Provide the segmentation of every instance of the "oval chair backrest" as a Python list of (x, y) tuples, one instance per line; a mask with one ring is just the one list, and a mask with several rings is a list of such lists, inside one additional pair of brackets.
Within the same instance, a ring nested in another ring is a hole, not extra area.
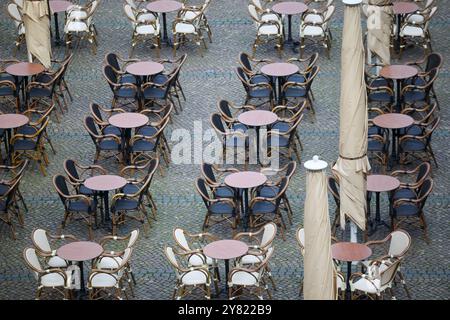
[(71, 159), (67, 159), (64, 163), (64, 168), (67, 174), (72, 181), (74, 179), (79, 180), (80, 178), (78, 172), (76, 168), (75, 161)]
[(303, 254), (304, 254), (305, 244), (305, 235), (304, 228), (299, 228), (296, 235), (297, 241), (301, 249), (302, 253)]
[(258, 9), (260, 10), (264, 10), (264, 6), (263, 8), (262, 4), (260, 0), (251, 0), (252, 4)]
[(131, 231), (129, 240), (127, 246), (129, 248), (133, 248), (137, 241), (139, 236), (139, 229), (134, 229), (136, 230)]
[(337, 181), (333, 176), (329, 176), (328, 179), (328, 189), (332, 195), (337, 205), (339, 205), (340, 199), (339, 186)]
[(119, 70), (120, 70), (120, 66), (117, 55), (114, 53), (108, 53), (105, 57), (106, 63), (114, 68), (114, 69)]
[(279, 190), (277, 195), (276, 196), (277, 198), (276, 203), (277, 207), (280, 203), (282, 199), (282, 197), (285, 193), (288, 187), (288, 185), (289, 181), (287, 177), (282, 177), (279, 186)]
[(388, 255), (392, 257), (400, 258), (404, 256), (408, 250), (411, 244), (411, 238), (407, 232), (402, 230), (396, 230), (390, 234), (390, 238), (391, 237), (389, 246)]
[(174, 268), (177, 275), (179, 274), (179, 267), (180, 267), (177, 259), (173, 249), (172, 247), (166, 246), (164, 250), (165, 255), (172, 267)]
[(95, 103), (91, 103), (90, 107), (92, 115), (96, 121), (103, 122), (103, 118), (99, 105)]
[(262, 235), (260, 246), (264, 248), (270, 245), (273, 241), (277, 233), (277, 227), (275, 223), (271, 222), (269, 223), (268, 223), (262, 228), (264, 228), (263, 237)]
[[(114, 84), (117, 84), (118, 82), (117, 75), (115, 71), (112, 69), (114, 68), (108, 65), (105, 65), (104, 68), (104, 74), (107, 79)], [(112, 84), (108, 84), (112, 87), (110, 88), (114, 89), (113, 86), (110, 85)]]
[(247, 80), (248, 80), (246, 75), (244, 71), (241, 67), (237, 67), (236, 70), (237, 75), (239, 79), (242, 83), (246, 91), (248, 91)]
[(230, 109), (229, 104), (230, 103), (226, 100), (220, 100), (218, 103), (218, 108), (220, 112), (232, 120), (233, 116)]
[(40, 251), (46, 253), (51, 253), (52, 250), (47, 236), (47, 231), (43, 229), (35, 229), (32, 234), (32, 241), (34, 246)]
[(15, 0), (13, 1), (19, 8), (23, 8), (24, 0)]
[(174, 238), (178, 245), (184, 249), (184, 250), (189, 251), (191, 250), (189, 246), (188, 242), (185, 236), (185, 232), (183, 229), (179, 228), (175, 228), (173, 232), (173, 234)]
[(36, 251), (34, 248), (28, 248), (24, 250), (23, 256), (26, 263), (32, 270), (33, 273), (37, 281), (39, 273), (43, 271), (42, 267), (37, 256)]
[(70, 194), (69, 190), (68, 190), (65, 177), (61, 175), (56, 175), (53, 180), (54, 184), (55, 187), (58, 192), (59, 193), (62, 200), (65, 204), (65, 200), (64, 196), (69, 196)]
[(295, 161), (291, 161), (290, 163), (289, 161), (286, 172), (286, 177), (289, 179), (291, 179), (296, 170), (297, 164), (297, 162)]
[(239, 56), (239, 61), (243, 67), (247, 69), (248, 71), (252, 71), (252, 66), (250, 62), (249, 55), (247, 53), (241, 52)]
[(16, 27), (19, 26), (20, 22), (22, 22), (23, 21), (21, 13), (20, 13), (18, 5), (14, 3), (9, 3), (7, 9), (9, 14), (14, 20)]
[(225, 134), (226, 130), (222, 122), (222, 120), (220, 114), (216, 113), (213, 113), (211, 116), (211, 122), (214, 128), (220, 132)]
[(427, 178), (429, 179), (426, 179), (419, 189), (418, 196), (418, 198), (423, 198), (423, 200), (421, 204), (421, 207), (423, 207), (425, 203), (426, 199), (431, 192), (433, 188), (433, 181), (431, 178)]
[(441, 55), (438, 53), (434, 53), (434, 52), (428, 55), (425, 70), (425, 72), (428, 72), (435, 68), (441, 68), (443, 60)]
[(381, 272), (380, 273), (380, 283), (381, 287), (385, 286), (392, 282), (393, 281), (398, 269), (400, 265), (400, 261), (399, 259), (395, 259), (393, 263), (389, 265), (386, 269)]
[(210, 198), (207, 190), (205, 180), (202, 178), (198, 178), (196, 181), (196, 186), (197, 190), (202, 198), (206, 206), (207, 204), (208, 206), (207, 202)]
[(260, 18), (257, 12), (257, 10), (255, 6), (256, 5), (250, 4), (248, 6), (248, 10), (251, 17), (251, 18), (257, 22), (260, 22)]
[(138, 22), (134, 12), (133, 8), (129, 4), (125, 4), (124, 7), (123, 6), (126, 16), (134, 23)]
[(126, 247), (124, 251), (122, 256), (122, 260), (120, 264), (119, 268), (123, 268), (129, 261), (131, 259), (131, 255), (133, 251), (133, 248), (129, 247)]
[(203, 162), (201, 166), (201, 170), (204, 177), (207, 181), (211, 183), (216, 183), (217, 181), (214, 172), (212, 168), (212, 164), (207, 163)]
[(335, 6), (333, 5), (331, 5), (327, 7), (327, 10), (324, 16), (324, 20), (323, 21), (325, 22), (329, 20), (331, 18), (335, 11)]
[(431, 172), (431, 166), (429, 162), (424, 162), (419, 165), (418, 173), (416, 179), (415, 183), (420, 183), (424, 181), (429, 175)]
[[(98, 135), (98, 131), (94, 120), (93, 117), (89, 116), (85, 117), (85, 124), (86, 128), (90, 134)], [(93, 136), (94, 143), (96, 143), (96, 142)]]

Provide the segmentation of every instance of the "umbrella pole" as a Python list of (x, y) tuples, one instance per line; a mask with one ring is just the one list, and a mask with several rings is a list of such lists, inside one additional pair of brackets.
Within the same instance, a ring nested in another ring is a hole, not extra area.
[(357, 227), (355, 223), (351, 221), (350, 224), (350, 242), (352, 242), (356, 243), (357, 241)]

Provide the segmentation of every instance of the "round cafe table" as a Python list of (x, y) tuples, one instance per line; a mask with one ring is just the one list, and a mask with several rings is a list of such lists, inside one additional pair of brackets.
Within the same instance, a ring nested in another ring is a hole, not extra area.
[(396, 21), (397, 25), (395, 47), (395, 51), (399, 53), (400, 47), (400, 32), (401, 26), (404, 16), (404, 15), (412, 13), (418, 10), (419, 10), (419, 6), (413, 2), (399, 1), (397, 1), (393, 3), (393, 12), (396, 16)]
[(351, 294), (350, 283), (350, 279), (352, 271), (352, 262), (365, 260), (372, 255), (372, 250), (367, 246), (363, 244), (350, 242), (339, 242), (331, 245), (332, 257), (333, 259), (345, 262), (347, 262), (347, 268), (346, 291), (346, 299), (350, 301)]
[(144, 100), (142, 96), (143, 95), (140, 89), (142, 83), (146, 81), (150, 76), (156, 75), (164, 71), (164, 67), (163, 64), (152, 61), (139, 61), (141, 62), (130, 63), (126, 68), (126, 72), (136, 77), (137, 87), (138, 85), (140, 99), (139, 103), (141, 109), (143, 106)]
[(6, 138), (5, 147), (9, 163), (12, 164), (12, 153), (10, 149), (11, 131), (13, 129), (21, 127), (25, 125), (29, 122), (29, 118), (27, 116), (20, 114), (0, 114), (0, 129), (2, 129), (6, 130)]
[(229, 259), (234, 259), (240, 257), (244, 255), (248, 252), (248, 245), (242, 241), (234, 240), (219, 240), (210, 243), (203, 248), (204, 255), (213, 259), (220, 260), (225, 260), (225, 292), (228, 292), (228, 285), (229, 263)]
[(401, 112), (401, 81), (415, 76), (417, 75), (418, 71), (415, 67), (408, 65), (388, 65), (383, 67), (380, 71), (380, 76), (389, 79), (396, 80), (396, 112)]
[[(233, 173), (225, 177), (224, 182), (227, 186), (237, 189), (243, 190), (242, 196), (243, 198), (241, 202), (241, 208), (243, 212), (244, 230), (247, 232), (249, 215), (248, 214), (248, 189), (257, 187), (263, 185), (267, 181), (267, 177), (263, 174), (259, 172), (247, 171), (243, 171), (239, 172)], [(240, 191), (236, 194), (240, 197)]]
[(404, 114), (394, 113), (387, 113), (385, 114), (379, 115), (374, 118), (373, 121), (374, 124), (379, 127), (392, 130), (392, 149), (391, 154), (388, 165), (388, 169), (392, 168), (392, 164), (398, 160), (398, 147), (397, 149), (398, 131), (399, 129), (406, 128), (410, 126), (414, 123), (414, 119), (410, 116)]
[(293, 15), (298, 15), (308, 10), (308, 6), (305, 4), (301, 2), (288, 1), (284, 1), (276, 4), (272, 7), (272, 10), (277, 13), (283, 15), (287, 15), (288, 19), (288, 38), (286, 42), (290, 44), (294, 44), (292, 36), (292, 25), (291, 21)]
[(183, 8), (183, 4), (180, 2), (172, 0), (158, 0), (150, 3), (146, 6), (147, 10), (157, 13), (161, 13), (163, 17), (163, 35), (162, 42), (163, 42), (167, 43), (170, 47), (170, 41), (167, 34), (167, 29), (166, 14), (171, 12), (178, 11)]
[(62, 246), (56, 252), (57, 256), (65, 260), (73, 262), (77, 262), (80, 269), (80, 290), (79, 299), (85, 296), (86, 292), (84, 280), (83, 263), (85, 261), (89, 261), (98, 257), (103, 253), (103, 247), (99, 244), (94, 242), (86, 241), (75, 241)]
[(246, 126), (251, 127), (256, 129), (256, 134), (257, 142), (256, 146), (257, 154), (257, 164), (260, 160), (260, 136), (259, 132), (261, 127), (269, 126), (274, 123), (278, 120), (278, 116), (274, 113), (270, 111), (262, 110), (253, 110), (241, 113), (238, 117), (238, 121)]
[[(278, 63), (270, 63), (265, 65), (261, 67), (260, 72), (268, 76), (272, 77), (274, 84), (276, 79), (278, 83), (278, 90), (275, 91), (275, 93), (278, 97), (274, 98), (279, 102), (277, 103), (282, 104), (282, 97), (281, 88), (283, 83), (282, 78), (289, 76), (298, 72), (300, 67), (292, 63), (276, 62)], [(278, 95), (277, 93), (276, 91), (278, 91)]]
[(60, 37), (58, 19), (58, 13), (65, 12), (66, 12), (69, 7), (73, 5), (73, 3), (69, 1), (59, 0), (50, 0), (49, 2), (50, 10), (53, 14), (54, 15), (55, 31), (55, 45), (57, 46), (61, 45), (62, 42)]
[[(381, 220), (380, 213), (380, 192), (388, 192), (389, 199), (389, 203), (391, 204), (393, 192), (395, 190), (400, 186), (400, 182), (397, 178), (387, 175), (372, 174), (367, 176), (367, 182), (368, 202), (367, 206), (368, 210), (368, 215), (370, 218), (370, 203), (371, 199), (370, 195), (373, 191), (376, 195), (376, 212), (375, 221), (371, 221), (372, 226), (370, 235), (374, 233), (379, 225), (383, 225), (389, 228), (389, 225), (385, 222)], [(391, 208), (391, 205), (388, 207)]]
[(18, 80), (18, 76), (23, 78), (23, 83), (21, 88), (22, 92), (22, 105), (24, 109), (26, 103), (25, 98), (25, 90), (28, 84), (28, 77), (36, 75), (43, 72), (45, 70), (44, 66), (38, 63), (20, 62), (19, 63), (15, 63), (8, 66), (5, 69), (6, 72), (14, 77), (16, 81), (16, 85), (20, 85)]
[(129, 141), (131, 137), (131, 129), (141, 127), (145, 125), (149, 122), (149, 118), (146, 115), (138, 113), (126, 112), (124, 113), (119, 113), (112, 116), (108, 119), (109, 124), (110, 124), (121, 129), (122, 135), (122, 139), (124, 143), (122, 143), (123, 149), (122, 147), (123, 156), (125, 163), (129, 165)]
[(94, 176), (86, 179), (84, 183), (85, 186), (90, 189), (99, 192), (104, 201), (105, 213), (105, 221), (110, 221), (109, 208), (109, 191), (120, 189), (126, 185), (127, 181), (125, 178), (115, 175), (97, 175), (99, 176)]

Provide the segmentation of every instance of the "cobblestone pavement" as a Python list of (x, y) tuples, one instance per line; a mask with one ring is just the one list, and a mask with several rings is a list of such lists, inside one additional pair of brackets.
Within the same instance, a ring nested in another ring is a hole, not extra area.
[[(0, 222), (0, 299), (34, 299), (36, 282), (22, 259), (22, 250), (31, 245), (30, 234), (37, 226), (55, 232), (63, 216), (63, 207), (51, 183), (52, 176), (63, 172), (63, 159), (71, 158), (86, 163), (92, 163), (94, 148), (82, 125), (82, 119), (88, 112), (89, 102), (110, 105), (111, 93), (101, 73), (101, 64), (105, 53), (112, 51), (128, 57), (131, 33), (131, 27), (123, 13), (121, 0), (102, 0), (95, 18), (99, 44), (97, 55), (93, 55), (87, 45), (78, 48), (67, 75), (74, 97), (74, 101), (60, 123), (51, 122), (49, 133), (57, 151), (56, 155), (51, 154), (47, 177), (43, 177), (34, 165), (29, 169), (22, 184), (22, 191), (29, 207), (24, 228), (17, 228), (17, 241), (11, 240), (7, 226)], [(243, 89), (234, 73), (239, 51), (250, 52), (256, 30), (246, 10), (247, 0), (213, 0), (208, 15), (213, 32), (213, 41), (201, 59), (194, 43), (181, 48), (179, 52), (189, 54), (180, 79), (187, 97), (183, 112), (175, 117), (167, 132), (167, 138), (175, 128), (193, 129), (193, 120), (202, 121), (203, 128), (209, 128), (208, 116), (215, 110), (217, 99), (224, 98), (243, 104), (244, 94)], [(431, 241), (429, 245), (424, 242), (420, 228), (407, 228), (414, 240), (403, 267), (406, 278), (414, 299), (450, 299), (450, 263), (449, 190), (449, 129), (448, 92), (449, 68), (446, 60), (435, 87), (440, 100), (442, 120), (439, 128), (433, 137), (433, 145), (440, 168), (433, 165), (435, 187), (425, 207)], [(164, 245), (173, 244), (172, 231), (174, 227), (182, 227), (192, 232), (200, 231), (205, 211), (201, 200), (194, 190), (194, 180), (199, 174), (199, 165), (172, 165), (164, 177), (157, 175), (151, 188), (158, 206), (158, 219), (150, 229), (148, 237), (141, 237), (134, 252), (133, 263), (137, 278), (136, 299), (170, 299), (175, 277), (163, 254)], [(301, 126), (300, 134), (304, 144), (303, 161), (317, 154), (330, 163), (338, 158), (340, 53), (343, 19), (343, 4), (336, 0), (337, 10), (332, 20), (333, 46), (329, 61), (322, 50), (319, 62), (321, 70), (313, 86), (316, 102), (317, 121), (313, 124), (308, 116)], [(295, 230), (302, 224), (305, 189), (305, 169), (300, 165), (288, 192), (294, 209), (294, 224), (288, 228), (286, 241), (275, 239), (275, 254), (271, 263), (278, 290), (273, 292), (274, 299), (298, 299), (298, 286), (303, 273), (303, 262), (295, 241)], [(434, 51), (441, 53), (447, 61), (449, 47), (448, 34), (450, 19), (450, 10), (444, 1), (438, 1), (439, 10), (431, 24)], [(4, 10), (8, 1), (1, 0), (0, 21), (0, 59), (12, 56), (14, 27)], [(73, 222), (66, 229), (66, 233), (72, 233), (81, 238), (86, 237), (88, 231), (81, 224)], [(141, 46), (134, 51), (137, 58), (156, 59), (154, 51), (147, 46)], [(257, 57), (277, 59), (275, 49), (271, 45), (258, 48)], [(420, 50), (408, 49), (402, 60), (411, 60), (420, 56)], [(210, 231), (222, 237), (230, 237), (229, 229), (214, 228)], [(382, 239), (389, 231), (381, 226), (371, 239)], [(119, 232), (124, 234), (139, 225), (130, 221)], [(382, 217), (387, 220), (387, 199), (382, 197)], [(294, 37), (298, 37), (298, 18), (293, 18)], [(291, 49), (286, 46), (283, 59), (295, 56)], [(407, 297), (399, 286), (395, 291), (399, 300)], [(101, 228), (94, 232), (97, 239), (108, 232)], [(169, 48), (163, 47), (162, 57), (172, 57)], [(63, 48), (55, 48), (56, 57), (63, 57)], [(334, 204), (330, 196), (330, 217), (334, 212)], [(117, 169), (112, 165), (106, 165), (112, 173)], [(26, 59), (23, 48), (18, 57)], [(169, 14), (167, 20), (172, 21), (173, 15)], [(203, 298), (199, 295), (192, 298)]]

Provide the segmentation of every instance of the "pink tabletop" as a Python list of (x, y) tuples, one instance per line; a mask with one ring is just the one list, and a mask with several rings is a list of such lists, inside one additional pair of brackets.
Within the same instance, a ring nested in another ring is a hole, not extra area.
[(131, 74), (133, 75), (140, 76), (147, 76), (154, 75), (160, 73), (164, 70), (164, 66), (161, 64), (156, 62), (150, 61), (141, 61), (143, 62), (138, 62), (130, 64), (126, 67), (126, 71)]
[(1, 114), (0, 117), (0, 128), (3, 129), (11, 129), (20, 127), (28, 123), (30, 119), (26, 116), (21, 114)]
[(304, 12), (308, 9), (307, 5), (301, 2), (285, 1), (287, 2), (282, 2), (275, 4), (272, 8), (273, 11), (280, 14), (287, 15), (293, 15), (300, 14)]
[(224, 181), (226, 185), (235, 188), (245, 189), (252, 188), (262, 185), (267, 181), (267, 177), (263, 174), (258, 172), (248, 171), (243, 171), (239, 172), (233, 173), (225, 177)]
[(345, 242), (334, 243), (331, 247), (332, 255), (334, 259), (341, 261), (349, 262), (365, 260), (372, 255), (372, 251), (368, 246), (359, 243)]
[(73, 5), (73, 3), (69, 1), (59, 0), (52, 0), (50, 1), (49, 2), (50, 8), (53, 14), (54, 13), (65, 12), (69, 7)]
[(263, 74), (265, 74), (269, 76), (278, 77), (288, 76), (293, 74), (299, 71), (299, 67), (297, 65), (290, 63), (271, 63), (263, 66), (260, 70)]
[(248, 252), (248, 245), (242, 241), (234, 240), (220, 240), (211, 243), (205, 246), (202, 252), (207, 256), (211, 258), (216, 259), (226, 260), (236, 258), (242, 256)]
[(108, 119), (108, 122), (112, 125), (119, 128), (127, 129), (140, 127), (145, 125), (149, 122), (149, 118), (146, 115), (138, 113), (128, 112), (124, 112), (126, 113), (119, 113), (112, 116)]
[(109, 191), (122, 188), (122, 187), (126, 185), (127, 181), (125, 178), (119, 176), (113, 175), (99, 175), (97, 176), (91, 177), (85, 180), (84, 185), (88, 188), (92, 190), (99, 191)]
[(407, 65), (387, 65), (389, 66), (384, 66), (380, 71), (380, 76), (384, 77), (385, 78), (393, 79), (397, 80), (410, 78), (416, 75), (417, 75), (418, 71), (415, 67)]
[(414, 119), (410, 116), (402, 114), (396, 113), (387, 113), (375, 117), (372, 122), (377, 126), (382, 128), (391, 129), (396, 129), (405, 128), (410, 126), (414, 123)]
[(160, 1), (155, 1), (148, 4), (146, 8), (150, 11), (155, 12), (162, 13), (166, 13), (180, 10), (182, 7), (182, 3), (177, 1), (169, 0), (158, 0)]
[(274, 113), (269, 111), (263, 110), (251, 110), (253, 111), (248, 111), (240, 114), (238, 117), (238, 121), (245, 125), (258, 127), (260, 126), (264, 126), (269, 125), (277, 121), (278, 120), (278, 116)]
[(415, 12), (415, 11), (419, 10), (419, 6), (416, 4), (412, 2), (407, 2), (399, 1), (393, 3), (393, 10), (394, 14), (407, 14)]
[(57, 250), (57, 255), (61, 258), (70, 261), (78, 261), (76, 262), (91, 260), (99, 256), (103, 253), (103, 249), (101, 245), (97, 243), (88, 241), (78, 241), (76, 242), (72, 242), (65, 245), (61, 247)]
[(387, 175), (369, 175), (367, 178), (367, 191), (376, 192), (386, 192), (391, 191), (396, 189), (400, 186), (400, 182), (397, 178)]
[(38, 74), (44, 71), (44, 67), (40, 64), (36, 63), (23, 62), (19, 62), (19, 63), (12, 64), (7, 67), (6, 67), (5, 71), (10, 74), (16, 76), (30, 76)]

